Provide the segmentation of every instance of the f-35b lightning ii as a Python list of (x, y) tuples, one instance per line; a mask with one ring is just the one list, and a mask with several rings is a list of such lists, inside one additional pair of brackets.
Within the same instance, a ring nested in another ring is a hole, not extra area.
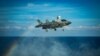
[[(48, 29), (54, 29), (56, 32), (57, 28), (61, 28), (65, 26), (67, 26), (71, 24), (71, 22), (66, 20), (67, 19), (61, 19), (61, 17), (59, 16), (57, 16), (57, 19), (50, 22), (49, 22), (47, 19), (45, 23), (42, 22), (38, 19), (37, 21), (39, 24), (35, 26), (36, 28), (43, 27), (41, 28), (46, 30), (46, 32), (48, 32)], [(65, 30), (63, 29), (62, 29), (63, 31)]]

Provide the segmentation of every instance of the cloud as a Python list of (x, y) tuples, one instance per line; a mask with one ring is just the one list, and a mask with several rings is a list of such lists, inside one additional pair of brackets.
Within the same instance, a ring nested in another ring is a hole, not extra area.
[(27, 5), (28, 7), (32, 7), (36, 5), (32, 3), (28, 3)]
[[(40, 28), (35, 28), (35, 25), (37, 24), (33, 23), (32, 24), (22, 25), (24, 24), (20, 25), (12, 25), (4, 26), (0, 26), (0, 31), (11, 32), (8, 34), (12, 35), (12, 32), (10, 31), (13, 31), (17, 33), (18, 32), (23, 32), (19, 35), (17, 36), (22, 36), (26, 37), (29, 36), (27, 37), (31, 36), (63, 36), (67, 35), (65, 34), (66, 32), (68, 36), (69, 33), (71, 37), (72, 35), (71, 34), (73, 33), (78, 34), (82, 31), (85, 31), (84, 34), (88, 32), (90, 34), (91, 33), (93, 33), (88, 31), (93, 31), (94, 35), (97, 35), (95, 34), (99, 33), (100, 29), (100, 26), (69, 26), (62, 28), (57, 28), (57, 29), (56, 33), (54, 30), (49, 30), (48, 32), (44, 32), (46, 31)], [(61, 34), (60, 31), (63, 29), (64, 29), (64, 33), (63, 30)], [(79, 33), (77, 33), (78, 30)], [(44, 33), (41, 33), (42, 32)], [(58, 32), (60, 33), (57, 33)], [(17, 35), (17, 34), (16, 33), (16, 35)], [(37, 34), (38, 34), (39, 35), (37, 35)], [(58, 35), (58, 34), (59, 34), (60, 35)]]
[[(31, 27), (34, 28), (36, 24), (37, 25), (37, 23), (35, 22), (39, 18), (36, 18), (35, 16), (32, 15), (27, 15), (27, 17), (28, 19), (22, 19), (22, 20), (29, 20), (29, 21), (26, 21), (24, 22), (24, 21), (22, 22), (22, 21), (14, 21), (14, 20), (10, 20), (8, 21), (9, 23), (8, 25), (5, 25), (5, 26), (0, 26), (0, 29), (6, 30), (5, 29), (13, 30), (12, 29), (24, 29), (24, 30), (30, 28)], [(79, 26), (65, 26), (65, 27), (63, 27), (65, 30), (100, 30), (100, 25), (92, 25), (90, 26), (90, 25), (79, 25)], [(1, 21), (1, 23), (5, 23)], [(23, 15), (20, 15), (20, 16), (23, 16)], [(35, 17), (35, 18), (34, 18)]]
[(34, 35), (31, 33), (35, 30), (35, 26), (34, 28), (33, 24), (29, 26), (28, 27), (21, 35), (22, 36), (27, 37), (28, 36), (32, 36), (30, 34)]
[(0, 26), (0, 31), (5, 30), (6, 31), (10, 30), (8, 31), (17, 30), (23, 30), (28, 29), (20, 26)]
[(74, 8), (72, 7), (65, 7), (57, 5), (58, 6), (56, 6), (52, 4), (45, 4), (47, 3), (41, 4), (37, 4), (29, 3), (25, 6), (14, 7), (2, 8), (0, 9), (1, 13), (0, 14), (4, 14), (9, 15), (11, 14), (12, 15), (16, 14), (14, 15), (19, 14), (27, 14), (31, 12), (31, 13), (35, 13), (38, 12), (36, 13), (40, 12), (38, 13), (42, 12), (40, 13), (47, 12), (54, 12), (58, 13), (56, 12), (67, 13), (73, 13), (78, 11)]
[(40, 6), (46, 6), (44, 7), (49, 6), (52, 4), (43, 3), (45, 4), (40, 4), (28, 3), (27, 6), (29, 7)]
[(45, 4), (47, 3), (41, 4), (39, 4), (29, 3), (28, 2), (27, 7), (31, 8), (34, 7), (46, 7), (51, 5), (49, 4)]
[(67, 27), (68, 26), (64, 27), (64, 29), (69, 30), (99, 30), (100, 28), (100, 26), (69, 26)]
[(29, 8), (36, 6), (42, 7), (41, 6), (43, 7), (44, 6), (50, 6), (50, 4), (45, 4), (47, 3), (41, 4), (37, 4), (29, 3), (28, 2), (27, 7), (31, 7)]

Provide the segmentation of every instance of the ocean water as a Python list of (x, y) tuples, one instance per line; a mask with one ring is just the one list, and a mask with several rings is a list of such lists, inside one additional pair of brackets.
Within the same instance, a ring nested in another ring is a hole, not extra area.
[(100, 56), (100, 37), (0, 37), (0, 56)]

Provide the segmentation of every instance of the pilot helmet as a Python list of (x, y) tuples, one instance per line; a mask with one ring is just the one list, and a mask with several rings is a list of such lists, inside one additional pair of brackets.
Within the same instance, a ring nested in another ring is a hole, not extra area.
[(57, 19), (61, 19), (61, 16), (57, 16)]

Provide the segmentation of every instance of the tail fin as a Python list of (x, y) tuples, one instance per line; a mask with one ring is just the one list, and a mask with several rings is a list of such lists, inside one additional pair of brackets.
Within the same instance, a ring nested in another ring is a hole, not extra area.
[(40, 24), (42, 24), (42, 23), (39, 19), (36, 21)]

